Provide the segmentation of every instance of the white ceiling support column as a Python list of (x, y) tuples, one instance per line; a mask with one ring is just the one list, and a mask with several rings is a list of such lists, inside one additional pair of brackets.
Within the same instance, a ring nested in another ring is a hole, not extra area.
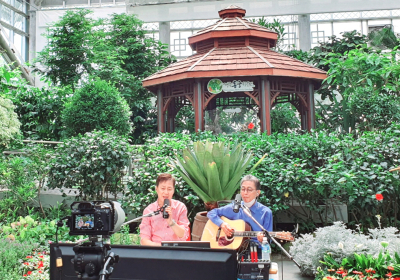
[(167, 49), (170, 53), (170, 43), (171, 45), (170, 38), (170, 22), (159, 22), (159, 38), (162, 43), (168, 45), (168, 49)]
[(311, 47), (311, 37), (310, 18), (310, 14), (303, 14), (298, 16), (299, 39), (299, 45), (301, 50), (304, 51), (309, 51)]
[(32, 62), (36, 57), (36, 10), (29, 10), (29, 17), (30, 15), (29, 22), (29, 50), (28, 57), (30, 62)]

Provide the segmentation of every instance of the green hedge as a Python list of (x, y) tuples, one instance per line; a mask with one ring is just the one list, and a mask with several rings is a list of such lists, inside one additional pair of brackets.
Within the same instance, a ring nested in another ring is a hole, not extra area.
[[(318, 132), (303, 134), (276, 134), (269, 136), (264, 134), (242, 133), (228, 136), (224, 135), (215, 136), (208, 132), (185, 135), (177, 133), (165, 133), (156, 138), (147, 141), (144, 146), (135, 152), (142, 161), (135, 168), (132, 182), (128, 184), (129, 191), (125, 206), (138, 216), (148, 204), (156, 199), (154, 187), (157, 174), (164, 172), (173, 172), (178, 180), (175, 197), (185, 202), (192, 219), (197, 211), (204, 210), (203, 204), (190, 188), (169, 166), (170, 158), (193, 141), (207, 139), (233, 142), (240, 141), (255, 154), (254, 163), (266, 153), (267, 157), (254, 173), (261, 180), (263, 192), (260, 201), (270, 207), (275, 214), (286, 210), (293, 199), (297, 200), (305, 211), (310, 209), (320, 215), (321, 224), (327, 224), (328, 220), (321, 213), (321, 206), (339, 202), (347, 205), (350, 225), (361, 224), (366, 227), (377, 227), (375, 215), (381, 215), (381, 224), (397, 226), (399, 222), (399, 177), (397, 172), (389, 172), (390, 169), (399, 166), (400, 137), (400, 126), (394, 125), (385, 131), (367, 132), (355, 140), (353, 134), (341, 135)], [(311, 230), (316, 224), (312, 217), (300, 211), (292, 214), (297, 221), (301, 222)], [(379, 192), (385, 198), (381, 201), (377, 201), (375, 196)]]

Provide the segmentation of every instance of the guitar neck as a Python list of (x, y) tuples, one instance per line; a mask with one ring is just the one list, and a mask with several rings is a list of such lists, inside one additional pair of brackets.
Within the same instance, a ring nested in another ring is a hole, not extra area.
[[(235, 231), (233, 235), (233, 236), (240, 237), (256, 237), (258, 233), (262, 232), (260, 231)], [(269, 232), (269, 233), (272, 237), (276, 237), (277, 234), (274, 232)]]

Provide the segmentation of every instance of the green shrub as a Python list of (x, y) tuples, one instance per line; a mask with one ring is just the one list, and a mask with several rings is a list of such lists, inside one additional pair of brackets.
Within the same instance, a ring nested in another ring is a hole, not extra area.
[(25, 139), (35, 139), (59, 141), (62, 137), (62, 132), (61, 113), (64, 108), (64, 104), (70, 91), (68, 88), (60, 88), (54, 87), (50, 89), (27, 86), (21, 86), (11, 90), (8, 96), (16, 106), (15, 110), (21, 123), (21, 131)]
[[(178, 181), (174, 197), (187, 204), (191, 219), (198, 210), (205, 210), (200, 200), (191, 189), (169, 165), (169, 157), (175, 157), (175, 153), (184, 149), (194, 141), (206, 139), (216, 141), (241, 142), (244, 148), (249, 149), (255, 154), (250, 166), (256, 163), (264, 154), (269, 154), (252, 173), (261, 180), (262, 192), (259, 201), (271, 208), (274, 214), (285, 212), (293, 217), (295, 221), (302, 223), (303, 230), (308, 231), (313, 230), (316, 226), (329, 224), (333, 221), (323, 210), (330, 206), (340, 203), (347, 205), (350, 225), (360, 224), (372, 228), (377, 226), (375, 215), (379, 214), (383, 225), (398, 226), (400, 217), (399, 209), (400, 201), (400, 182), (398, 173), (388, 171), (400, 164), (400, 125), (393, 125), (385, 131), (368, 132), (357, 138), (351, 135), (339, 135), (316, 132), (301, 135), (295, 134), (277, 134), (271, 135), (251, 133), (241, 133), (230, 135), (213, 135), (207, 132), (193, 134), (165, 133), (147, 141), (143, 147), (137, 150), (140, 161), (133, 173), (133, 180), (128, 184), (129, 192), (125, 204), (136, 214), (140, 214), (148, 203), (153, 202), (156, 197), (154, 187), (158, 173), (167, 172), (174, 173)], [(384, 201), (378, 201), (374, 196), (379, 193), (384, 196)], [(296, 202), (300, 207), (296, 209), (288, 207)], [(314, 212), (316, 216), (309, 213)]]
[(188, 215), (192, 221), (197, 212), (204, 211), (204, 204), (200, 199), (183, 180), (173, 168), (169, 166), (171, 157), (185, 148), (194, 141), (208, 139), (215, 140), (216, 137), (210, 132), (202, 132), (195, 134), (167, 133), (163, 133), (156, 137), (147, 140), (146, 143), (135, 151), (135, 158), (139, 160), (133, 170), (133, 176), (127, 185), (128, 191), (122, 204), (124, 208), (138, 216), (141, 215), (145, 207), (156, 200), (157, 196), (155, 189), (155, 185), (158, 174), (168, 172), (174, 174), (177, 180), (175, 190), (174, 198), (184, 202), (188, 209)]
[(38, 245), (29, 241), (20, 242), (14, 241), (7, 239), (0, 239), (0, 273), (3, 279), (12, 280), (21, 280), (23, 273), (23, 268), (20, 263), (20, 260), (31, 254), (32, 252)]
[(368, 230), (366, 234), (348, 229), (342, 222), (337, 222), (330, 226), (318, 228), (314, 233), (306, 234), (295, 240), (290, 248), (290, 252), (294, 258), (301, 266), (301, 271), (303, 275), (311, 276), (316, 274), (318, 266), (325, 270), (331, 266), (320, 264), (328, 254), (332, 264), (335, 262), (340, 264), (344, 258), (353, 258), (354, 254), (369, 255), (377, 258), (383, 248), (383, 244), (388, 247), (384, 249), (390, 257), (395, 258), (395, 253), (400, 250), (400, 235), (397, 229), (393, 227), (372, 229)]
[[(20, 216), (11, 223), (6, 224), (2, 225), (1, 230), (1, 237), (6, 238), (20, 242), (26, 242), (28, 241), (33, 242), (39, 245), (46, 246), (51, 242), (55, 242), (56, 238), (57, 220), (36, 220), (31, 216), (26, 216), (24, 217)], [(58, 240), (66, 241), (67, 240), (75, 240), (78, 238), (75, 236), (69, 236), (69, 227), (65, 225), (60, 227), (58, 231)]]
[(0, 186), (2, 197), (0, 201), (0, 220), (4, 222), (10, 221), (21, 215), (26, 215), (29, 210), (28, 206), (36, 199), (37, 189), (34, 180), (35, 180), (32, 162), (28, 157), (11, 155), (7, 157), (0, 156)]
[(14, 111), (15, 107), (12, 102), (8, 99), (2, 98), (0, 95), (0, 147), (5, 146), (14, 138), (18, 135), (20, 131), (19, 129), (21, 124), (20, 123), (17, 115)]
[(131, 113), (127, 102), (120, 94), (118, 90), (105, 81), (95, 80), (88, 83), (78, 90), (71, 99), (65, 104), (65, 108), (62, 114), (62, 120), (65, 127), (66, 136), (74, 136), (95, 130), (114, 130), (123, 135), (128, 135), (132, 129), (132, 123), (130, 119)]
[(117, 194), (124, 191), (121, 181), (124, 175), (124, 168), (129, 165), (132, 154), (132, 147), (128, 144), (127, 139), (112, 132), (93, 131), (77, 137), (70, 138), (56, 148), (54, 156), (54, 161), (49, 164), (48, 168), (49, 172), (47, 186), (50, 188), (76, 188), (79, 192), (79, 196), (89, 200), (107, 199), (110, 193), (116, 197)]

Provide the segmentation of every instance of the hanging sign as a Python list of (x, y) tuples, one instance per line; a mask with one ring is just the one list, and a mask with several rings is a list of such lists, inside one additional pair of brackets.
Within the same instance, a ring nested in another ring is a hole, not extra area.
[(224, 92), (236, 92), (249, 91), (253, 91), (255, 86), (253, 82), (251, 81), (247, 81), (235, 80), (228, 82), (223, 82), (219, 79), (212, 79), (208, 82), (207, 87), (209, 92), (214, 94), (218, 94), (223, 91)]
[(210, 93), (217, 94), (218, 94), (223, 91), (222, 90), (223, 82), (219, 79), (212, 79), (208, 82), (207, 87), (207, 88)]

